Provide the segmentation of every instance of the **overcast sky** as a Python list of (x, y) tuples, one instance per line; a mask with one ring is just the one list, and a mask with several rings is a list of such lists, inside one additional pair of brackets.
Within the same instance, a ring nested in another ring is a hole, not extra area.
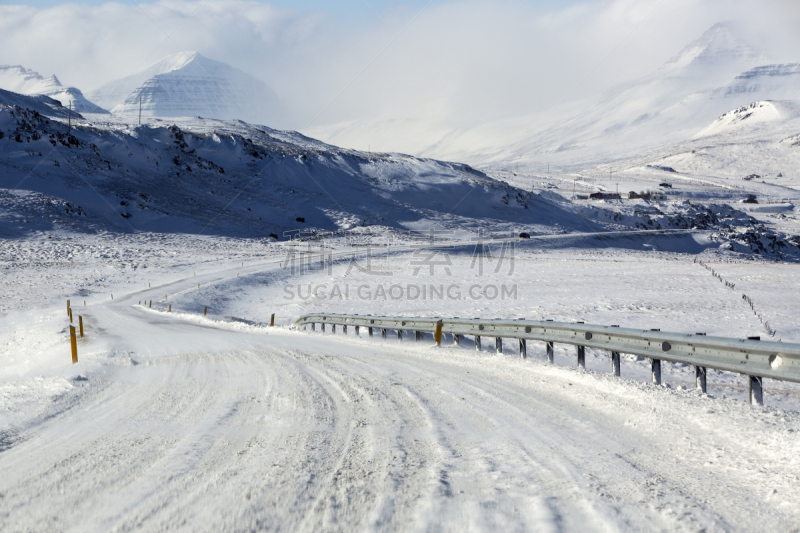
[(62, 82), (87, 92), (107, 82), (124, 77), (178, 51), (194, 51), (244, 70), (274, 87), (285, 107), (281, 127), (299, 129), (322, 124), (384, 116), (435, 116), (454, 124), (470, 124), (539, 111), (564, 99), (591, 95), (618, 83), (651, 73), (717, 21), (738, 20), (750, 39), (778, 61), (800, 61), (800, 3), (796, 0), (589, 0), (581, 2), (527, 1), (351, 0), (328, 2), (317, 0), (278, 0), (267, 2), (224, 0), (101, 3), (34, 0), (23, 6), (0, 0), (1, 64), (19, 64), (45, 75), (56, 74)]

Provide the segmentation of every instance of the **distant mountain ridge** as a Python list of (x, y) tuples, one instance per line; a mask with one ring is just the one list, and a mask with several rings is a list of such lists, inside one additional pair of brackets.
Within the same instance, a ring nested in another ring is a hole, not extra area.
[(439, 124), (427, 123), (425, 117), (383, 117), (373, 122), (335, 124), (317, 127), (307, 132), (312, 136), (340, 145), (361, 148), (369, 144), (382, 148), (392, 144), (393, 149), (421, 156), (464, 161), (474, 165), (541, 171), (549, 164), (570, 168), (577, 168), (632, 156), (643, 151), (669, 145), (690, 138), (724, 113), (755, 101), (798, 98), (800, 89), (800, 64), (775, 65), (772, 59), (741, 36), (739, 28), (733, 23), (721, 22), (711, 27), (651, 74), (629, 83), (621, 84), (598, 96), (564, 103), (553, 110), (461, 129), (446, 128)]
[(238, 119), (251, 123), (270, 124), (278, 114), (278, 98), (272, 89), (261, 81), (240, 70), (223, 63), (209, 59), (196, 52), (185, 53), (181, 52), (163, 59), (147, 69), (122, 80), (111, 82), (91, 93), (93, 99), (110, 107), (115, 114), (134, 115), (139, 113), (140, 105), (143, 116), (198, 116), (223, 120)]
[(58, 101), (66, 108), (71, 102), (73, 110), (81, 113), (109, 113), (106, 110), (88, 100), (78, 88), (63, 86), (55, 75), (49, 77), (45, 77), (32, 70), (18, 65), (14, 66), (0, 66), (0, 88), (16, 93), (26, 95), (43, 95)]

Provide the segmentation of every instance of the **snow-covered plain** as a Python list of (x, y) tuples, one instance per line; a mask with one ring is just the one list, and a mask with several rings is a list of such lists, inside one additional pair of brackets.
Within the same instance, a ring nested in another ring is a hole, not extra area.
[[(785, 341), (800, 339), (796, 318), (800, 289), (791, 265), (722, 256), (702, 232), (617, 234), (604, 237), (556, 235), (519, 243), (500, 260), (503, 243), (490, 244), (491, 256), (475, 257), (475, 242), (453, 235), (430, 276), (428, 249), (402, 250), (425, 239), (352, 236), (310, 243), (333, 259), (320, 270), (301, 270), (284, 243), (255, 244), (249, 239), (136, 234), (108, 236), (63, 231), (40, 233), (3, 241), (3, 320), (0, 326), (0, 399), (3, 415), (0, 442), (0, 522), (3, 530), (354, 530), (707, 530), (790, 529), (799, 520), (796, 491), (800, 390), (771, 380), (765, 384), (767, 407), (754, 409), (745, 402), (746, 382), (741, 376), (713, 372), (707, 397), (693, 390), (693, 369), (667, 364), (662, 388), (649, 384), (647, 361), (624, 359), (622, 378), (610, 376), (607, 353), (589, 352), (586, 371), (576, 371), (573, 352), (558, 346), (555, 366), (542, 362), (543, 347), (529, 346), (529, 360), (520, 360), (510, 341), (501, 356), (487, 342), (479, 353), (471, 346), (433, 348), (431, 340), (359, 338), (294, 330), (289, 326), (302, 312), (322, 311), (412, 315), (551, 318), (736, 336), (765, 334), (749, 307), (693, 259), (701, 258), (748, 291)], [(69, 363), (67, 297), (86, 327), (78, 365)], [(441, 297), (409, 299), (408, 286), (459, 285)], [(515, 297), (489, 299), (488, 286), (516, 286)], [(379, 285), (404, 287), (403, 298), (377, 297)], [(313, 298), (300, 298), (308, 285), (323, 286)], [(335, 296), (334, 286), (351, 288), (347, 299)], [(354, 288), (370, 284), (366, 300)], [(268, 328), (269, 314), (276, 313), (277, 328)]]

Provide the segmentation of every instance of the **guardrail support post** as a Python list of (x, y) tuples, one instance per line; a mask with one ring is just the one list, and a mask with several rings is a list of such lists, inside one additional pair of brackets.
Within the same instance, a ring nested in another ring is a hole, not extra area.
[(577, 355), (577, 366), (580, 368), (584, 368), (585, 370), (585, 346), (578, 345), (577, 347), (576, 345)]
[(436, 327), (434, 337), (435, 345), (437, 346), (441, 346), (442, 338), (442, 330), (443, 324), (442, 320), (438, 320), (436, 324)]
[(554, 343), (551, 341), (547, 341), (546, 344), (546, 348), (547, 362), (550, 363), (554, 363)]
[(453, 344), (456, 346), (460, 346), (461, 344), (461, 335), (457, 334), (453, 334)]
[(519, 349), (520, 357), (523, 359), (527, 358), (526, 341), (525, 339), (519, 339)]
[(619, 377), (621, 373), (620, 370), (621, 362), (620, 353), (615, 351), (611, 351), (612, 372), (614, 375)]
[(324, 335), (325, 331), (325, 325), (327, 325), (323, 322), (322, 324), (321, 322), (321, 331)]
[(398, 341), (402, 341), (403, 337), (403, 331), (399, 329), (397, 331), (397, 335)]
[(748, 376), (749, 380), (749, 388), (750, 404), (756, 406), (763, 406), (763, 378), (756, 376)]
[(347, 325), (343, 325), (342, 328), (343, 334), (346, 335), (347, 335)]
[(360, 328), (357, 324), (355, 327), (355, 336), (359, 337), (360, 335)]
[(696, 388), (700, 390), (703, 393), (707, 393), (706, 372), (706, 367), (695, 366), (696, 380)]
[(651, 359), (651, 382), (657, 385), (661, 385), (661, 359)]
[(381, 335), (383, 339), (386, 339), (387, 337), (387, 330), (384, 328), (382, 328), (381, 331)]
[(369, 326), (371, 327), (368, 327), (368, 336), (371, 337), (373, 336), (373, 327)]
[(496, 353), (498, 354), (502, 354), (503, 352), (503, 342), (501, 337), (496, 337)]
[(475, 349), (476, 351), (480, 351), (481, 349), (481, 337), (479, 336), (475, 336)]
[(335, 334), (336, 332), (336, 324), (332, 324), (331, 326), (331, 330), (332, 334)]

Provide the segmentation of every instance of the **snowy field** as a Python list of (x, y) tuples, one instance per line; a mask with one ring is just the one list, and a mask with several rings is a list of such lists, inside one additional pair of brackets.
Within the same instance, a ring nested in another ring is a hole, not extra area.
[[(0, 327), (0, 527), (3, 531), (86, 530), (287, 530), (298, 531), (407, 530), (460, 531), (659, 530), (668, 531), (790, 530), (800, 519), (796, 486), (799, 475), (800, 389), (765, 379), (765, 408), (749, 407), (744, 377), (716, 372), (709, 374), (709, 396), (695, 392), (690, 367), (664, 365), (664, 387), (650, 385), (648, 362), (624, 358), (621, 378), (611, 377), (608, 355), (590, 350), (585, 371), (576, 371), (573, 351), (557, 345), (555, 366), (543, 363), (543, 346), (529, 346), (529, 360), (519, 360), (516, 346), (508, 340), (501, 356), (488, 343), (476, 354), (469, 338), (461, 348), (398, 340), (312, 333), (289, 327), (300, 314), (314, 312), (571, 320), (732, 336), (767, 335), (741, 294), (747, 292), (784, 342), (800, 340), (797, 321), (800, 286), (792, 265), (720, 255), (705, 231), (593, 236), (562, 235), (489, 246), (488, 253), (476, 255), (476, 243), (457, 234), (434, 255), (429, 248), (402, 250), (413, 240), (339, 239), (312, 243), (311, 271), (280, 244), (233, 238), (48, 232), (3, 242), (3, 321)], [(80, 363), (70, 364), (66, 299), (84, 320), (87, 336), (79, 341)], [(728, 288), (694, 260), (701, 259), (737, 286)], [(266, 327), (275, 312), (277, 328)]]

